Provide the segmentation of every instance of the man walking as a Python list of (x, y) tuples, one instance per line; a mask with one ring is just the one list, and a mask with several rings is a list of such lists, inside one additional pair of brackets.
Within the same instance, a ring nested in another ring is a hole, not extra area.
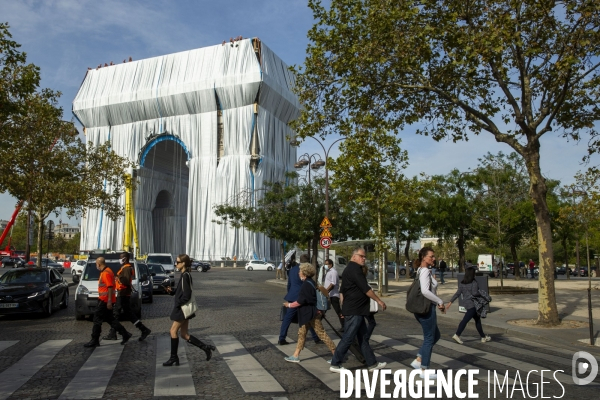
[[(135, 275), (135, 271), (129, 260), (129, 253), (125, 252), (120, 254), (120, 262), (122, 266), (118, 272), (116, 281), (117, 297), (116, 307), (114, 307), (114, 317), (118, 320), (120, 311), (132, 322), (132, 324), (141, 331), (141, 335), (138, 341), (143, 341), (151, 332), (151, 330), (142, 324), (141, 320), (131, 312), (132, 281)], [(117, 340), (116, 331), (112, 327), (107, 336), (103, 337), (103, 340)]]
[(368, 284), (366, 277), (363, 273), (362, 268), (365, 264), (366, 256), (365, 250), (359, 247), (354, 250), (351, 259), (343, 273), (341, 293), (343, 297), (342, 312), (345, 321), (344, 328), (344, 334), (338, 345), (331, 361), (330, 371), (340, 373), (341, 370), (346, 370), (340, 365), (355, 338), (357, 338), (359, 346), (364, 357), (369, 371), (384, 368), (387, 363), (383, 362), (378, 363), (366, 337), (368, 334), (365, 318), (370, 316), (370, 299), (375, 300), (383, 311), (386, 309), (386, 304), (378, 298)]
[(441, 258), (439, 263), (440, 279), (440, 283), (443, 284), (445, 283), (444, 277), (444, 273), (446, 272), (447, 265), (443, 258)]
[(276, 278), (277, 280), (281, 278), (282, 280), (284, 279), (283, 272), (283, 262), (280, 262), (279, 266), (277, 267), (276, 274)]
[[(296, 302), (303, 282), (300, 278), (299, 273), (299, 264), (295, 263), (295, 257), (292, 257), (291, 262), (291, 268), (289, 269), (287, 287), (287, 293), (284, 299), (290, 303)], [(297, 313), (298, 308), (286, 308), (286, 312), (281, 327), (278, 342), (279, 345), (286, 345), (290, 343), (285, 340), (286, 339), (289, 327)], [(313, 328), (309, 328), (313, 339), (317, 344), (323, 342), (318, 337)], [(309, 261), (308, 255), (304, 254), (300, 258), (300, 263), (308, 263)]]
[(534, 279), (534, 272), (535, 264), (533, 260), (531, 258), (529, 261), (529, 266), (531, 277), (531, 279)]
[(122, 335), (121, 345), (123, 345), (131, 338), (132, 334), (127, 331), (114, 317), (113, 312), (113, 306), (116, 302), (115, 287), (115, 279), (113, 271), (106, 266), (104, 257), (99, 257), (96, 261), (96, 266), (100, 273), (98, 287), (99, 296), (98, 301), (98, 305), (94, 314), (93, 323), (92, 337), (91, 341), (85, 344), (84, 347), (95, 347), (100, 345), (99, 340), (101, 332), (102, 322), (108, 322), (114, 330)]
[(323, 285), (328, 292), (331, 304), (337, 315), (339, 319), (341, 326), (340, 332), (344, 332), (344, 319), (341, 310), (340, 302), (339, 283), (339, 275), (333, 264), (333, 262), (331, 259), (327, 259), (324, 265), (326, 269), (326, 273), (325, 280)]

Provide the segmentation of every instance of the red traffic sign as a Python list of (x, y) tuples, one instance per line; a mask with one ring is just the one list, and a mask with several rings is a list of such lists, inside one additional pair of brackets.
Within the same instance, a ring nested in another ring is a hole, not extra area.
[(327, 249), (331, 246), (332, 242), (332, 239), (329, 237), (322, 237), (320, 240), (320, 246), (325, 249)]

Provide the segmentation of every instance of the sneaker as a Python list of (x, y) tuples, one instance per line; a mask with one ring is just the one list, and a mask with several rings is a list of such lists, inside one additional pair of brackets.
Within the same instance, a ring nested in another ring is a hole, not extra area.
[(328, 369), (332, 372), (341, 373), (341, 371), (347, 370), (347, 369), (341, 366), (335, 366), (333, 365)]
[(415, 369), (420, 369), (421, 367), (421, 362), (420, 362), (416, 359), (412, 362), (411, 362), (410, 366)]
[(455, 341), (459, 344), (463, 344), (463, 342), (458, 335), (454, 334), (452, 338)]
[(278, 343), (278, 345), (286, 345), (290, 343), (285, 340), (279, 340)]
[(284, 360), (288, 362), (298, 363), (300, 362), (299, 357), (295, 357), (292, 355), (293, 356), (285, 357)]
[(380, 362), (378, 363), (373, 365), (369, 367), (368, 366), (368, 371), (372, 371), (384, 368), (387, 364), (386, 362)]
[(481, 338), (481, 342), (483, 343), (491, 341), (491, 337), (487, 335), (486, 336)]
[(428, 370), (425, 370), (421, 372), (420, 377), (421, 379), (425, 379), (425, 375), (426, 376), (431, 380), (436, 380), (437, 378), (437, 374), (432, 371)]
[(125, 345), (127, 342), (132, 336), (132, 334), (126, 331), (125, 331), (122, 336), (122, 340), (120, 344), (123, 345)]

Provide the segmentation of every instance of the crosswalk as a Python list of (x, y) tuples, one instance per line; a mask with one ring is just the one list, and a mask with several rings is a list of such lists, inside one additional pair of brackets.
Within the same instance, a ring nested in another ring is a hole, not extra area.
[[(239, 339), (232, 335), (213, 335), (206, 338), (218, 348), (210, 363), (223, 363), (239, 386), (240, 393), (269, 395), (270, 398), (283, 399), (287, 394), (289, 376), (294, 376), (294, 371), (302, 370), (314, 377), (315, 384), (335, 392), (340, 391), (340, 375), (330, 372), (328, 362), (331, 355), (325, 346), (316, 347), (308, 346), (301, 353), (301, 362), (296, 364), (281, 362), (284, 356), (291, 356), (296, 348), (291, 338), (286, 339), (293, 344), (285, 346), (278, 346), (278, 335), (261, 335), (257, 340), (263, 341), (270, 357), (280, 362), (276, 368), (256, 358), (252, 349), (244, 345), (244, 339)], [(486, 383), (490, 366), (500, 371), (532, 372), (539, 375), (541, 370), (564, 370), (555, 374), (556, 379), (566, 387), (574, 385), (571, 375), (571, 352), (548, 345), (504, 337), (500, 340), (478, 345), (478, 338), (464, 336), (465, 345), (460, 345), (449, 339), (441, 339), (436, 345), (440, 350), (432, 354), (432, 369), (480, 369), (478, 379)], [(118, 341), (109, 341), (92, 350), (85, 361), (63, 387), (58, 399), (101, 399), (107, 393), (111, 380), (127, 346), (136, 346), (135, 342), (121, 346)], [(199, 395), (193, 376), (193, 363), (187, 357), (185, 341), (180, 341), (179, 348), (180, 366), (168, 368), (162, 367), (162, 361), (167, 360), (170, 350), (170, 337), (164, 335), (155, 337), (155, 363), (149, 367), (148, 374), (154, 376), (153, 398), (193, 397)], [(0, 400), (8, 399), (16, 392), (35, 383), (34, 376), (62, 352), (73, 351), (73, 346), (66, 350), (72, 339), (50, 340), (34, 345), (9, 367), (0, 370)], [(419, 349), (420, 335), (406, 335), (398, 339), (375, 334), (370, 339), (379, 361), (384, 361), (392, 371), (405, 370), (407, 377), (412, 369), (410, 364)], [(0, 341), (0, 360), (10, 358), (5, 355), (22, 345), (19, 340)], [(352, 369), (361, 367), (353, 356), (349, 354), (347, 367)], [(514, 382), (509, 378), (508, 382), (511, 386)]]

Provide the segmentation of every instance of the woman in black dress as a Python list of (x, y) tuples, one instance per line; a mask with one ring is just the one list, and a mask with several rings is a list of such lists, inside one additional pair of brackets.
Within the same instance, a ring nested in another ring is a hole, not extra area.
[(212, 355), (212, 351), (216, 349), (214, 346), (205, 344), (197, 338), (188, 334), (189, 319), (193, 318), (196, 314), (193, 314), (186, 319), (181, 308), (181, 306), (187, 303), (193, 295), (192, 288), (193, 283), (190, 272), (191, 270), (191, 259), (187, 254), (182, 254), (177, 257), (176, 263), (176, 267), (182, 274), (175, 291), (172, 290), (170, 286), (166, 287), (168, 293), (174, 297), (174, 308), (169, 318), (174, 322), (170, 330), (171, 342), (171, 357), (162, 365), (165, 366), (179, 365), (179, 359), (177, 354), (179, 341), (178, 334), (189, 343), (202, 349), (206, 354), (206, 360), (209, 361)]

